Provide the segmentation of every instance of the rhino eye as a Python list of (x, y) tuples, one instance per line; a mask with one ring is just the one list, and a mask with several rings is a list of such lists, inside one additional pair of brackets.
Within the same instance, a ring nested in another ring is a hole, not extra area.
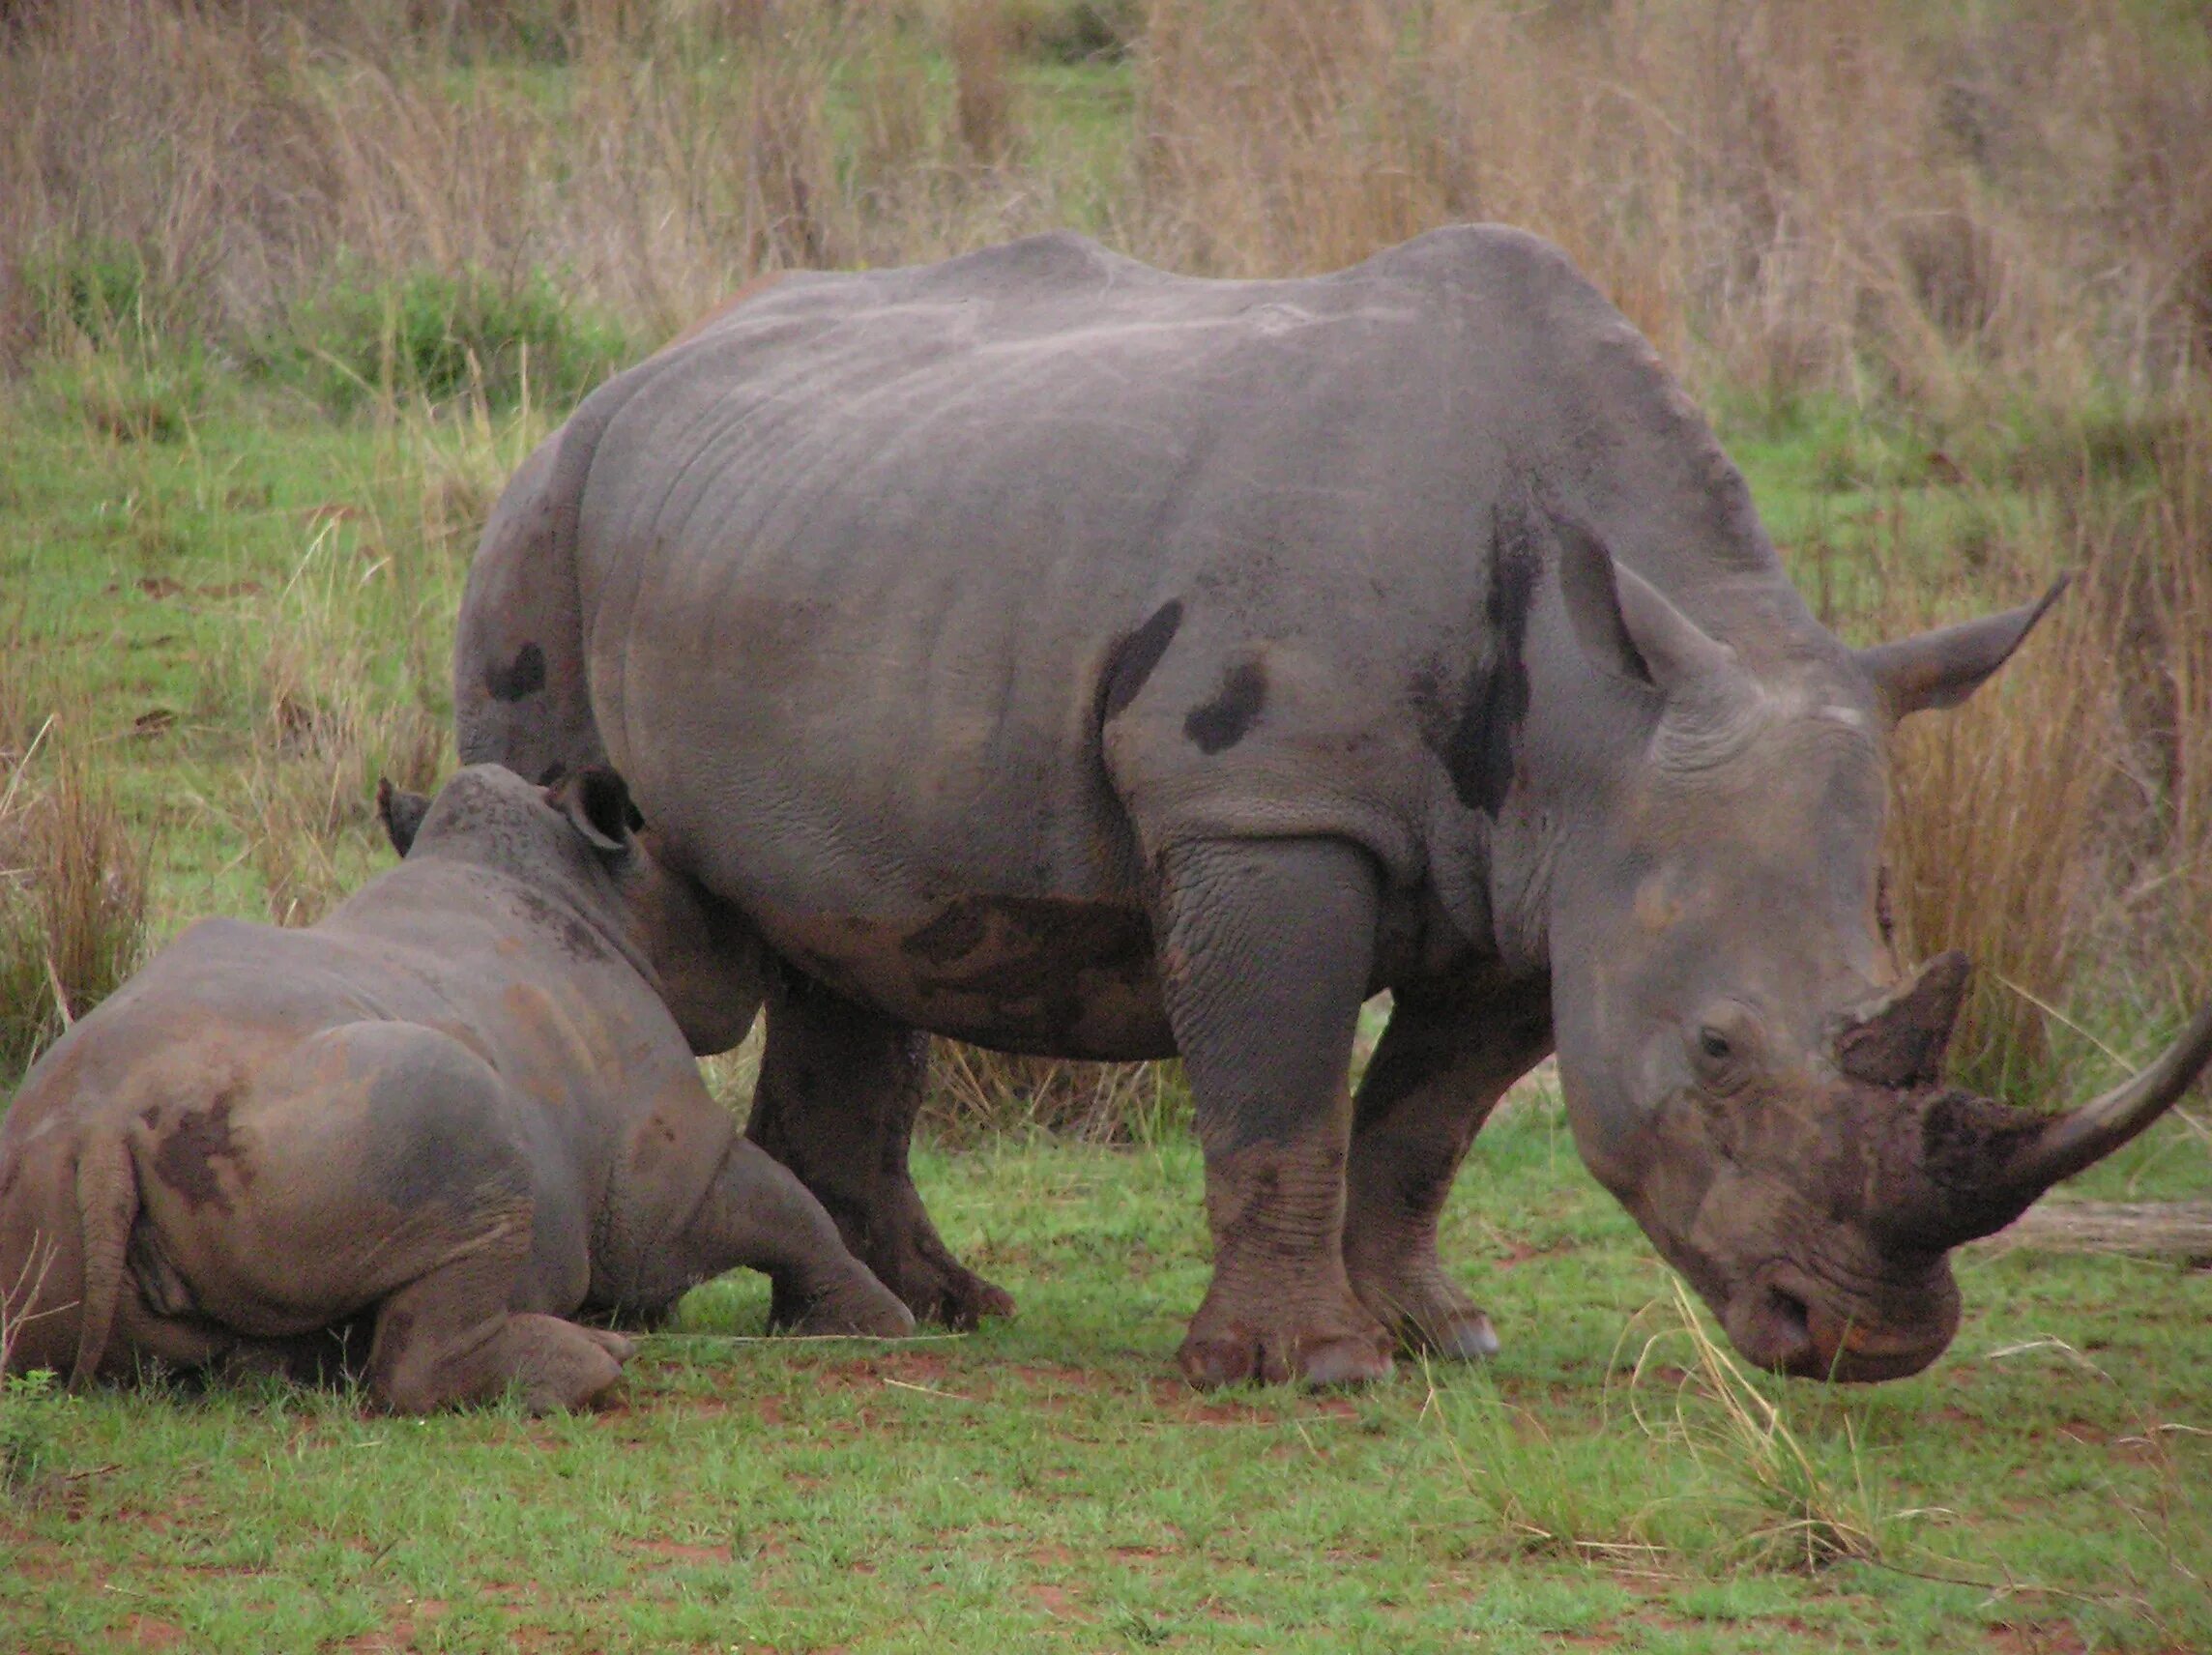
[(1715, 1062), (1726, 1061), (1732, 1054), (1732, 1046), (1727, 1037), (1718, 1030), (1708, 1025), (1701, 1029), (1698, 1038), (1701, 1051), (1705, 1058)]

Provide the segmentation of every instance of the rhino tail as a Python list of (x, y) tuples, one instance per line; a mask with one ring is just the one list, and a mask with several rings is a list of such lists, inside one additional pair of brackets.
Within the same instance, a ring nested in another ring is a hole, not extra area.
[(112, 1331), (122, 1287), (127, 1247), (139, 1204), (136, 1175), (128, 1145), (121, 1133), (96, 1130), (80, 1149), (76, 1176), (76, 1194), (81, 1230), (82, 1268), (77, 1356), (70, 1379), (71, 1389), (82, 1389), (97, 1375)]

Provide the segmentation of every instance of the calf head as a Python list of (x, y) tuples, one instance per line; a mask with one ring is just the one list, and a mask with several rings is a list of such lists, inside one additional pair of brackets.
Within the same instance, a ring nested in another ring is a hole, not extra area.
[(1960, 1316), (1948, 1249), (2008, 1224), (2051, 1183), (2124, 1143), (2179, 1096), (2212, 1052), (2212, 1010), (2138, 1081), (2070, 1116), (2022, 1111), (1944, 1086), (1941, 1062), (1968, 980), (1965, 957), (1952, 952), (1904, 973), (1890, 950), (1880, 879), (1888, 735), (1898, 717), (1959, 702), (2004, 661), (2052, 599), (1924, 637), (1854, 653), (1821, 633), (1756, 674), (1580, 530), (1563, 526), (1560, 575), (1570, 634), (1629, 711), (1630, 740), (1583, 764), (1550, 807), (1563, 821), (1552, 882), (1550, 928), (1557, 1044), (1571, 1123), (1585, 1160), (1713, 1308), (1732, 1342), (1752, 1360), (1784, 1373), (1873, 1381), (1917, 1372), (1946, 1348)]
[(406, 858), (444, 857), (499, 866), (593, 925), (635, 964), (663, 1001), (694, 1053), (725, 1051), (743, 1037), (762, 995), (760, 951), (743, 920), (687, 877), (666, 866), (620, 774), (595, 766), (537, 786), (498, 765), (482, 764), (459, 770), (431, 800), (379, 784), (378, 808), (395, 849)]

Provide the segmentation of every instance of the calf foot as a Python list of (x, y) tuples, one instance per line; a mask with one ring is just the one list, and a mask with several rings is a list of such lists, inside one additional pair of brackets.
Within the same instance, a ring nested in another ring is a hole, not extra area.
[(903, 1301), (869, 1274), (821, 1288), (808, 1296), (776, 1294), (776, 1305), (786, 1312), (796, 1307), (796, 1314), (781, 1313), (771, 1307), (773, 1324), (801, 1336), (854, 1336), (899, 1339), (913, 1334), (917, 1319)]
[(634, 1344), (624, 1336), (541, 1315), (520, 1313), (509, 1320), (497, 1359), (509, 1384), (518, 1390), (523, 1407), (534, 1415), (574, 1409), (596, 1400), (620, 1379), (623, 1362), (634, 1351)]
[[(771, 1323), (802, 1332), (863, 1332), (886, 1336), (905, 1336), (919, 1321), (936, 1322), (956, 1330), (974, 1330), (984, 1317), (1011, 1317), (1015, 1306), (1010, 1294), (959, 1263), (930, 1229), (879, 1237), (859, 1251), (889, 1305), (861, 1293), (843, 1294), (833, 1308), (779, 1283), (771, 1301)], [(853, 1325), (816, 1325), (821, 1320), (841, 1318), (854, 1321)]]

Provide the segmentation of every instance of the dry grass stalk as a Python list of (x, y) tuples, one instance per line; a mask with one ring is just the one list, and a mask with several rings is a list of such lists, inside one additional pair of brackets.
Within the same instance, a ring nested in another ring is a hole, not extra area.
[(1013, 89), (1006, 71), (1007, 24), (1002, 0), (956, 0), (947, 29), (946, 47), (954, 69), (956, 123), (963, 143), (975, 159), (988, 164), (1004, 160), (1014, 149)]
[[(1677, 1277), (1671, 1277), (1673, 1325), (1645, 1341), (1628, 1382), (1636, 1419), (1649, 1435), (1680, 1443), (1728, 1493), (1723, 1498), (1749, 1505), (1752, 1515), (1741, 1532), (1745, 1561), (1811, 1573), (1837, 1561), (1879, 1559), (1884, 1522), (1860, 1478), (1842, 1486), (1809, 1452), (1778, 1406), (1711, 1335)], [(1674, 1372), (1672, 1408), (1665, 1417), (1647, 1413), (1642, 1396), (1665, 1381)], [(1659, 1355), (1677, 1342), (1688, 1345), (1687, 1367), (1669, 1371)]]
[(147, 859), (108, 789), (96, 780), (86, 760), (50, 735), (14, 765), (0, 787), (0, 1072), (17, 1073), (49, 1042), (120, 985), (139, 962), (146, 941)]
[(1012, 1056), (943, 1039), (932, 1042), (928, 1089), (922, 1118), (939, 1138), (954, 1141), (1044, 1130), (1084, 1142), (1110, 1144), (1154, 1141), (1188, 1109), (1174, 1071), (1161, 1064), (1109, 1064)]
[[(1959, 710), (1908, 722), (1898, 733), (1888, 844), (1891, 898), (1902, 950), (1910, 959), (1962, 947), (1977, 966), (1969, 1007), (1953, 1052), (1963, 1077), (1997, 1092), (2052, 1079), (2045, 1007), (2064, 1003), (2071, 990), (2094, 872), (2102, 859), (2118, 775), (2109, 759), (2117, 715), (2110, 599), (2092, 585), (2070, 594), (2003, 673)], [(1925, 590), (1895, 582), (1888, 588), (1925, 603)], [(1886, 629), (1901, 634), (1926, 622), (1898, 617)]]
[[(2098, 378), (2154, 394), (2204, 360), (2212, 315), (2212, 79), (2127, 0), (2033, 9), (2020, 17), (1922, 17), (1864, 0), (1807, 12), (1755, 1), (1624, 0), (1608, 8), (1432, 7), (1410, 0), (1155, 0), (1137, 57), (1138, 103), (1116, 134), (1139, 164), (1085, 214), (1131, 251), (1216, 275), (1321, 269), (1453, 218), (1507, 218), (1554, 235), (1673, 359), (1743, 387), (1864, 389), (1867, 371), (1913, 398), (1967, 398), (1993, 381), (2059, 404)], [(387, 280), (420, 270), (554, 273), (566, 289), (664, 334), (763, 267), (920, 259), (1068, 217), (1046, 145), (1012, 159), (1007, 0), (956, 0), (949, 12), (951, 137), (1019, 176), (962, 179), (934, 137), (936, 102), (899, 6), (578, 4), (511, 8), (176, 8), (155, 0), (58, 8), (0, 56), (0, 268), (30, 272), (100, 247), (129, 252), (156, 311), (237, 341), (263, 334), (328, 282), (332, 269)], [(519, 96), (509, 75), (450, 71), (549, 49), (570, 66), (555, 97)], [(852, 75), (899, 90), (888, 121), (838, 117), (828, 89)], [(15, 282), (16, 333), (55, 295)]]

